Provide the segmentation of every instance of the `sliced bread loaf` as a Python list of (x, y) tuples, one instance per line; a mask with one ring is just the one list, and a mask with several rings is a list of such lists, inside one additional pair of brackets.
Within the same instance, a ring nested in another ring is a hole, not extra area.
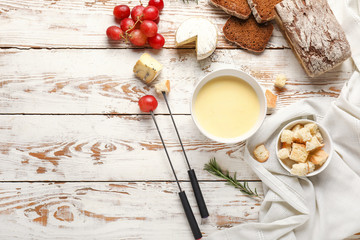
[(235, 17), (230, 17), (225, 24), (223, 28), (223, 31), (225, 38), (232, 42), (233, 42), (241, 47), (250, 51), (257, 52), (263, 52), (272, 34), (273, 29), (273, 25), (269, 23), (261, 24), (257, 23), (253, 16), (251, 16), (246, 20), (242, 20)]
[(247, 0), (210, 0), (210, 4), (211, 3), (215, 6), (220, 8), (224, 11), (230, 15), (237, 17), (241, 19), (245, 19), (249, 18), (250, 14), (251, 14), (251, 10), (247, 2)]
[(248, 3), (255, 18), (258, 23), (263, 23), (271, 20), (275, 18), (275, 10), (274, 8), (276, 4), (282, 1), (283, 0), (247, 0)]

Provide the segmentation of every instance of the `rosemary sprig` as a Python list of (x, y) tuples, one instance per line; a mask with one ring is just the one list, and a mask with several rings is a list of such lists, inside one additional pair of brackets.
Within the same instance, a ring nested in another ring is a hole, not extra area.
[(246, 194), (250, 196), (254, 196), (259, 197), (259, 196), (255, 187), (254, 191), (249, 187), (248, 182), (243, 181), (243, 184), (236, 180), (236, 171), (233, 176), (234, 177), (230, 176), (228, 169), (227, 171), (223, 171), (217, 162), (215, 158), (212, 158), (208, 163), (204, 165), (204, 170), (205, 170), (214, 175), (224, 179), (226, 180), (228, 185), (231, 185), (240, 190), (241, 192)]

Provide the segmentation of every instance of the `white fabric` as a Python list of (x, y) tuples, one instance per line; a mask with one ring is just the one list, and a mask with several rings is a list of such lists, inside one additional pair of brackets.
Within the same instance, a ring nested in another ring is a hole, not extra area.
[[(301, 101), (279, 111), (267, 118), (257, 133), (247, 142), (244, 158), (261, 180), (263, 184), (265, 197), (260, 209), (259, 218), (259, 223), (246, 223), (229, 229), (223, 230), (209, 236), (207, 240), (262, 240), (283, 239), (290, 240), (294, 239), (303, 240), (340, 240), (360, 232), (360, 79), (360, 75), (357, 71), (345, 85), (338, 99), (328, 98), (313, 98)], [(275, 139), (282, 127), (289, 122), (298, 118), (308, 118), (317, 121), (326, 127), (333, 139), (335, 152), (328, 167), (317, 176), (306, 178), (299, 178), (291, 176), (277, 161), (275, 151)], [(329, 0), (335, 14), (343, 25), (352, 49), (352, 56), (356, 65), (360, 70), (360, 0)], [(258, 143), (264, 143), (270, 152), (270, 156), (266, 163), (260, 163), (253, 159), (251, 152)]]

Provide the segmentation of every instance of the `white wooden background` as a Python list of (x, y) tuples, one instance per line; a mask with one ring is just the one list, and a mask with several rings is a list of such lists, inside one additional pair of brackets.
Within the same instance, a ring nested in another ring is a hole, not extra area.
[[(187, 4), (180, 0), (166, 0), (159, 29), (166, 39), (165, 49), (159, 50), (133, 48), (127, 44), (108, 41), (105, 34), (106, 27), (116, 24), (112, 14), (113, 6), (120, 4), (138, 5), (138, 1), (87, 0), (0, 0), (0, 239), (160, 239), (193, 239), (178, 199), (176, 187), (155, 128), (149, 115), (140, 113), (136, 101), (145, 94), (155, 94), (153, 88), (145, 85), (133, 76), (132, 67), (143, 52), (149, 52), (165, 66), (158, 80), (171, 79), (172, 90), (169, 100), (192, 166), (196, 170), (211, 217), (207, 223), (200, 226), (205, 237), (211, 233), (246, 222), (257, 221), (261, 198), (252, 199), (202, 170), (204, 164), (212, 157), (216, 157), (222, 167), (238, 172), (238, 177), (243, 180), (251, 181), (250, 186), (255, 187), (262, 193), (260, 181), (243, 160), (243, 143), (233, 144), (221, 144), (206, 139), (195, 127), (189, 114), (189, 101), (193, 87), (203, 75), (221, 66), (231, 65), (252, 75), (265, 87), (272, 89), (278, 96), (278, 108), (282, 108), (301, 99), (317, 96), (337, 97), (344, 83), (352, 73), (353, 66), (350, 60), (332, 71), (314, 79), (307, 78), (276, 26), (266, 51), (262, 54), (252, 54), (226, 42), (221, 30), (228, 16), (223, 12), (209, 5), (206, 0), (200, 0), (198, 4), (192, 1)], [(197, 62), (191, 44), (177, 50), (174, 46), (174, 32), (180, 23), (191, 16), (202, 16), (208, 18), (217, 25), (220, 33), (218, 48), (211, 57)], [(158, 120), (176, 169), (198, 220), (200, 216), (188, 180), (184, 160), (164, 102), (159, 97)], [(284, 73), (289, 79), (283, 92), (273, 89), (273, 80), (278, 73)]]

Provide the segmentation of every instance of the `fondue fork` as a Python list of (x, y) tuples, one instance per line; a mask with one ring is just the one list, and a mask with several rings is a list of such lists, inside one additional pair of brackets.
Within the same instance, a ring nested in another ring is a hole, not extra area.
[(153, 111), (150, 111), (152, 117), (156, 127), (163, 146), (173, 173), (177, 184), (179, 189), (179, 196), (185, 213), (195, 239), (198, 240), (202, 238), (202, 234), (197, 223), (194, 215), (186, 195), (184, 190), (183, 192), (181, 187), (175, 171), (170, 158), (164, 142), (160, 131), (156, 120)]
[(203, 219), (208, 217), (209, 215), (206, 204), (203, 197), (202, 192), (197, 179), (194, 169), (192, 169), (189, 162), (179, 133), (170, 108), (167, 98), (166, 94), (163, 90), (162, 94), (164, 98), (169, 112), (176, 132), (182, 149), (188, 168), (189, 168), (188, 173), (191, 183), (196, 200), (201, 216)]

